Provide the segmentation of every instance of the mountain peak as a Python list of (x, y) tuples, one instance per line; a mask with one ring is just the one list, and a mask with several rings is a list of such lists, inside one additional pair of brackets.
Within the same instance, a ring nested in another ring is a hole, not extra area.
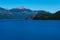
[(19, 6), (16, 8), (21, 9), (25, 9), (25, 7), (23, 6)]

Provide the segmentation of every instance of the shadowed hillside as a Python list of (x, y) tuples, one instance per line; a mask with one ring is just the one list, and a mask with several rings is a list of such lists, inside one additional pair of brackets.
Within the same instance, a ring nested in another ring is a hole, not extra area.
[(52, 13), (44, 11), (40, 11), (38, 14), (37, 13), (33, 19), (34, 20), (60, 20), (60, 11), (55, 12), (57, 13)]

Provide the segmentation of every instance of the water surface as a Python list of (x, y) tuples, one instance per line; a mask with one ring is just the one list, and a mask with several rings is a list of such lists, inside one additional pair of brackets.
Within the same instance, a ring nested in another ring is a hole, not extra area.
[(0, 40), (60, 40), (60, 20), (0, 20)]

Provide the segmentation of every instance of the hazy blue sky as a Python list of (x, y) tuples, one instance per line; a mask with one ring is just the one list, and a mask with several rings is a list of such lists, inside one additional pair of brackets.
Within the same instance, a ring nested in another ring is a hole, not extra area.
[(44, 10), (48, 11), (53, 12), (60, 10), (60, 0), (0, 0), (0, 7), (7, 8), (14, 8), (18, 6), (25, 6), (25, 7), (30, 9), (33, 10)]

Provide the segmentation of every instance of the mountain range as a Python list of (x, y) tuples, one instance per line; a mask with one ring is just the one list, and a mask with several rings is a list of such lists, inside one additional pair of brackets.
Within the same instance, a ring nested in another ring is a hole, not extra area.
[(42, 10), (32, 10), (24, 8), (20, 9), (21, 8), (16, 8), (10, 9), (8, 10), (0, 7), (0, 19), (21, 19), (25, 20), (23, 19), (36, 20), (60, 20), (60, 11), (55, 12), (57, 13), (52, 13)]
[(30, 16), (34, 15), (36, 12), (29, 9), (23, 8), (25, 9), (14, 8), (9, 10), (2, 8), (0, 8), (0, 19), (25, 19), (29, 17)]

